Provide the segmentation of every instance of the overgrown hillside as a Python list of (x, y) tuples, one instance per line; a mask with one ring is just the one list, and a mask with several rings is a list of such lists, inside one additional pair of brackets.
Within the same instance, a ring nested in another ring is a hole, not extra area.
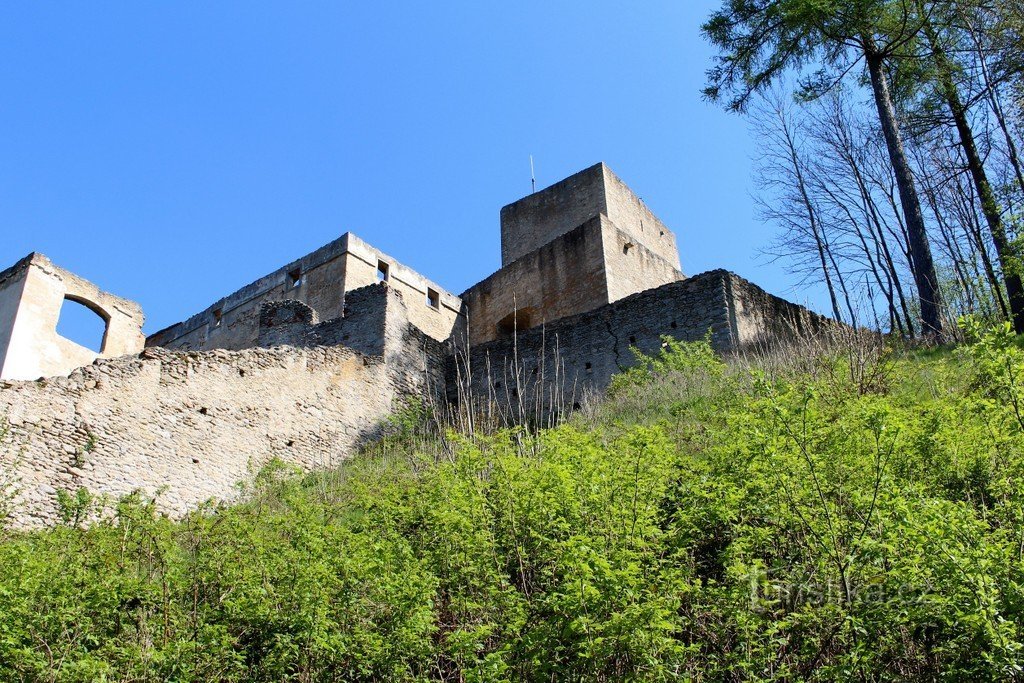
[(68, 525), (44, 532), (6, 535), (0, 545), (0, 680), (118, 681), (623, 680), (1008, 680), (1021, 677), (1024, 635), (1024, 386), (1024, 355), (1003, 327), (957, 350), (897, 352), (854, 337), (829, 348), (721, 362), (706, 345), (667, 343), (662, 355), (618, 377), (608, 397), (584, 407), (565, 424), (548, 430), (512, 429), (484, 435), (437, 434), (432, 419), (414, 407), (396, 416), (391, 436), (337, 471), (303, 477), (276, 466), (261, 472), (245, 504), (202, 511), (178, 523), (159, 518), (145, 499), (124, 500), (112, 519), (78, 529), (90, 503), (86, 495), (64, 501)]

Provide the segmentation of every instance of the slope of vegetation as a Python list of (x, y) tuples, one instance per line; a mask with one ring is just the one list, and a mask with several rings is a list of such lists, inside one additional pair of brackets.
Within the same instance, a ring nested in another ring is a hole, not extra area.
[(391, 436), (336, 471), (303, 477), (278, 464), (260, 473), (246, 503), (201, 511), (178, 523), (156, 516), (151, 501), (130, 497), (105, 521), (80, 529), (89, 497), (66, 498), (67, 525), (38, 533), (7, 533), (0, 543), (0, 680), (110, 681), (631, 680), (1008, 680), (1020, 677), (1024, 634), (1024, 418), (1024, 357), (1006, 325), (955, 351), (897, 352), (856, 339), (830, 349), (722, 363), (705, 344), (667, 343), (662, 353), (618, 377), (607, 398), (586, 407), (561, 426), (536, 433), (520, 428), (484, 435), (436, 435), (420, 409), (398, 414)]

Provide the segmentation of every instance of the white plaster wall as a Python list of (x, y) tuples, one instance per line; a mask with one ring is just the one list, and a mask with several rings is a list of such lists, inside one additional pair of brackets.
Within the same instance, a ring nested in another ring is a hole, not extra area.
[[(7, 313), (0, 315), (1, 334), (7, 338), (0, 379), (33, 379), (67, 374), (76, 368), (89, 364), (99, 357), (113, 357), (142, 351), (144, 340), (141, 330), (143, 319), (142, 310), (137, 304), (103, 292), (93, 284), (58, 267), (40, 254), (32, 254), (5, 292), (2, 307)], [(72, 296), (101, 309), (109, 316), (103, 349), (99, 354), (57, 334), (56, 328), (66, 296)], [(20, 291), (14, 283), (20, 280)]]
[(64, 297), (63, 283), (56, 277), (31, 265), (25, 270), (22, 292), (6, 358), (3, 375), (3, 379), (33, 379), (51, 375), (66, 374), (75, 368), (92, 362), (98, 354), (65, 340), (67, 345), (59, 344), (55, 331)]

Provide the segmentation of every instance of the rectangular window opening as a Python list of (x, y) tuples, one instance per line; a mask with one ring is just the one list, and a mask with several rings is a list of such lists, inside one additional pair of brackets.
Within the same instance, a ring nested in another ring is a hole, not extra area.
[(299, 266), (288, 272), (288, 284), (289, 288), (298, 288), (302, 283), (302, 271)]
[(220, 308), (218, 308), (213, 310), (214, 327), (218, 327), (221, 326), (223, 317), (223, 310)]
[(379, 260), (377, 267), (377, 280), (381, 282), (387, 282), (389, 279), (389, 265), (385, 262)]
[(427, 288), (426, 302), (428, 306), (436, 310), (440, 309), (440, 297), (438, 292), (430, 288)]

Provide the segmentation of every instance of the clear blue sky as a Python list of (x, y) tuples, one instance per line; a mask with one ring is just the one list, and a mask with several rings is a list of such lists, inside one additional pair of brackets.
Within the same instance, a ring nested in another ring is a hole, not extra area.
[(197, 312), (220, 297), (349, 230), (457, 294), (499, 267), (499, 207), (530, 192), (528, 155), (534, 154), (539, 187), (601, 160), (606, 161), (677, 234), (686, 274), (723, 266), (802, 303), (810, 294), (791, 290), (792, 277), (757, 256), (772, 230), (757, 223), (750, 197), (752, 143), (744, 120), (703, 102), (698, 94), (712, 53), (699, 34), (699, 25), (717, 3), (710, 0), (642, 2), (285, 2), (59, 3), (34, 0), (0, 7), (0, 269), (35, 249), (108, 290), (143, 304), (149, 333)]

